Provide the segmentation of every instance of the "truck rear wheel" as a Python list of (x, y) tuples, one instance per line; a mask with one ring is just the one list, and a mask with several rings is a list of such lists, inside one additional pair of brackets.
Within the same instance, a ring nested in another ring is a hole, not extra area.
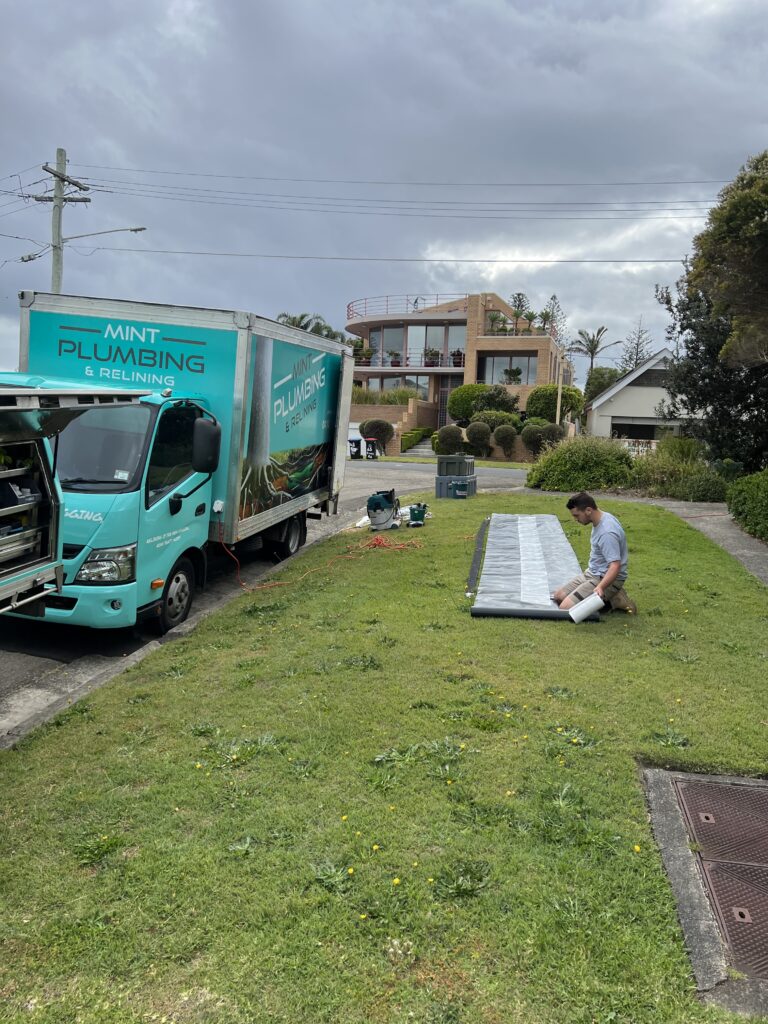
[(285, 559), (295, 554), (306, 540), (306, 530), (304, 524), (304, 517), (300, 515), (293, 517), (287, 521), (283, 539), (272, 544), (272, 549), (280, 558)]
[(165, 583), (159, 615), (155, 623), (158, 634), (163, 635), (183, 622), (188, 616), (193, 602), (195, 583), (195, 574), (193, 564), (186, 558), (180, 558), (173, 567)]

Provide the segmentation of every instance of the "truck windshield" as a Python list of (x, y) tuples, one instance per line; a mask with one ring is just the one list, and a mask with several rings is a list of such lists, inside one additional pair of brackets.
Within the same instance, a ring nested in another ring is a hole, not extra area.
[(57, 471), (63, 491), (105, 491), (110, 493), (133, 490), (138, 487), (149, 430), (154, 410), (144, 404), (124, 407), (94, 407), (70, 423), (61, 433), (58, 444)]

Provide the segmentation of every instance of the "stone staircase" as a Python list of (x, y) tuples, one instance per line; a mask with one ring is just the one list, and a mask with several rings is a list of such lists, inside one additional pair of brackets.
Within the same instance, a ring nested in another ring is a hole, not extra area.
[(430, 439), (426, 438), (411, 448), (405, 453), (405, 457), (411, 457), (428, 458), (436, 461), (436, 456), (432, 449)]

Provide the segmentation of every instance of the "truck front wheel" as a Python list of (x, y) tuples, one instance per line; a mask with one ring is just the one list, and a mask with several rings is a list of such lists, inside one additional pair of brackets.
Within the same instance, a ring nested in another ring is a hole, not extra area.
[(193, 602), (195, 582), (195, 574), (193, 564), (186, 558), (180, 558), (173, 567), (165, 583), (159, 615), (155, 623), (158, 634), (163, 635), (186, 620)]

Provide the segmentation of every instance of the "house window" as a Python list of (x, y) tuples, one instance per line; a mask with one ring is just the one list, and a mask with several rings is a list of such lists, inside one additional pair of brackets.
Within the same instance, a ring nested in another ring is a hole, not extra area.
[(423, 365), (423, 360), (424, 352), (426, 345), (426, 325), (409, 325), (407, 331), (407, 345), (408, 363), (411, 365)]
[(402, 361), (404, 342), (404, 328), (401, 326), (389, 326), (383, 328), (383, 340), (382, 351), (383, 357), (381, 365), (389, 365), (392, 358), (398, 358)]
[(423, 400), (428, 400), (429, 380), (428, 376), (423, 376), (409, 376), (403, 379), (403, 386), (417, 390), (419, 398)]
[(505, 384), (509, 382), (505, 370), (520, 369), (520, 385), (532, 385), (536, 383), (537, 367), (537, 354), (533, 353), (500, 354), (492, 353), (479, 353), (477, 381), (488, 384)]
[(466, 348), (466, 325), (462, 324), (452, 324), (448, 326), (448, 345), (449, 353), (460, 349), (463, 353)]

